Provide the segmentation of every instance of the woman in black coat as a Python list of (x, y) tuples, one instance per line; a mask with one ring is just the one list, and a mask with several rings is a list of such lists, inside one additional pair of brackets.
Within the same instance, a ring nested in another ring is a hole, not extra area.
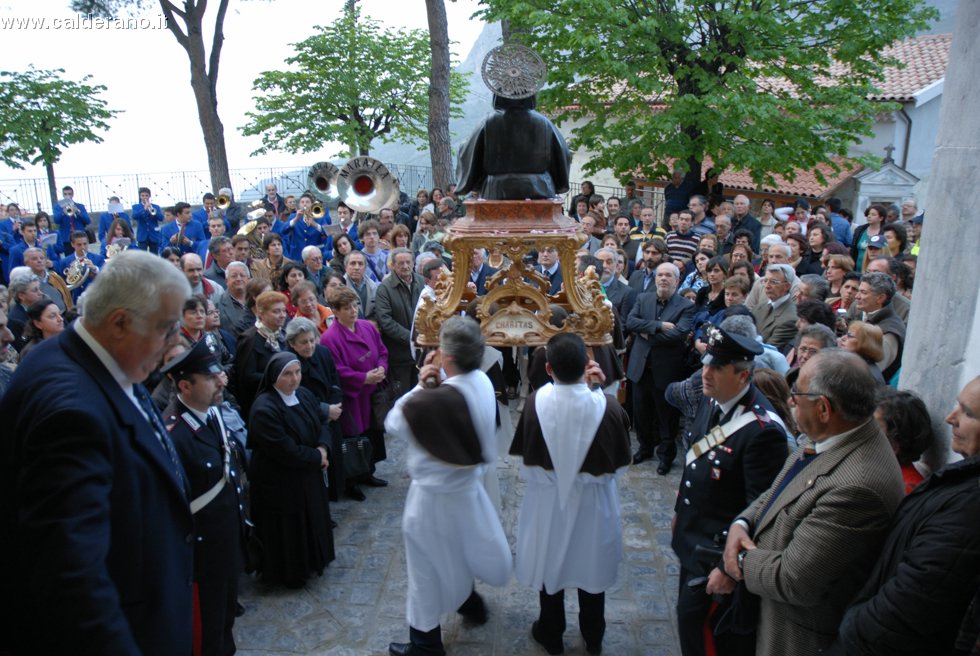
[(241, 334), (237, 342), (234, 369), (235, 375), (234, 394), (241, 407), (243, 417), (249, 416), (251, 404), (255, 397), (267, 365), (273, 355), (284, 350), (286, 345), (282, 333), (282, 329), (287, 317), (286, 308), (287, 297), (279, 292), (267, 291), (257, 295), (255, 305), (256, 323)]
[(319, 335), (316, 327), (312, 320), (297, 316), (288, 325), (286, 331), (286, 340), (290, 351), (298, 356), (301, 366), (302, 379), (301, 386), (314, 394), (319, 402), (322, 410), (329, 418), (330, 443), (328, 475), (329, 479), (329, 497), (331, 501), (337, 501), (346, 481), (343, 469), (342, 446), (343, 435), (338, 420), (342, 411), (342, 391), (340, 379), (330, 351), (319, 344)]
[(289, 351), (273, 355), (265, 370), (259, 393), (252, 406), (249, 421), (248, 447), (252, 449), (250, 468), (252, 512), (256, 533), (262, 545), (262, 558), (258, 570), (264, 581), (299, 588), (313, 574), (321, 575), (324, 568), (335, 558), (328, 498), (324, 475), (328, 466), (329, 432), (320, 411), (319, 401), (310, 391), (301, 387), (301, 365), (296, 355)]

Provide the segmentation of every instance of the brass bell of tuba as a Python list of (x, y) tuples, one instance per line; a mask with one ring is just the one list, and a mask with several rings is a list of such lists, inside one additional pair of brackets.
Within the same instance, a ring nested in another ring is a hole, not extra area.
[(232, 201), (230, 197), (223, 194), (219, 194), (215, 200), (216, 207), (221, 210), (225, 210), (231, 205)]
[(339, 197), (351, 210), (358, 212), (374, 213), (382, 208), (391, 206), (399, 197), (399, 182), (380, 160), (364, 156), (352, 158), (339, 170), (337, 186)]
[(308, 172), (307, 187), (312, 195), (323, 205), (331, 204), (339, 199), (337, 184), (340, 169), (335, 165), (329, 162), (319, 162), (310, 167)]

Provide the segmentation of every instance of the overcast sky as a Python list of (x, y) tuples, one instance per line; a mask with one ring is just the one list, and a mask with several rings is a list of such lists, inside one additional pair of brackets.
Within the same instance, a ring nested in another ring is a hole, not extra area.
[[(150, 1), (143, 16), (154, 29), (52, 29), (56, 18), (71, 21), (76, 15), (68, 9), (69, 0), (0, 0), (0, 37), (3, 51), (2, 70), (25, 71), (30, 63), (39, 68), (63, 68), (72, 80), (91, 73), (93, 82), (109, 87), (103, 95), (111, 108), (125, 111), (113, 120), (102, 144), (79, 144), (66, 151), (56, 166), (56, 174), (68, 176), (207, 169), (207, 160), (193, 94), (190, 87), (188, 58), (170, 31), (163, 28), (158, 5)], [(243, 137), (240, 132), (251, 100), (251, 84), (261, 71), (284, 68), (283, 60), (293, 53), (290, 45), (312, 35), (314, 25), (331, 23), (340, 13), (342, 0), (278, 0), (264, 1), (232, 0), (224, 26), (225, 40), (222, 52), (218, 86), (218, 112), (223, 121), (230, 168), (305, 165), (335, 154), (329, 150), (303, 155), (280, 153), (251, 157), (250, 153), (261, 144), (258, 137)], [(427, 29), (425, 6), (421, 0), (398, 3), (393, 0), (360, 0), (361, 11), (389, 26)], [(481, 31), (482, 22), (469, 19), (477, 7), (477, 0), (446, 1), (450, 34), (458, 61), (463, 59)], [(0, 165), (0, 179), (44, 176), (43, 168), (11, 169)], [(11, 18), (45, 19), (45, 30), (12, 27)]]

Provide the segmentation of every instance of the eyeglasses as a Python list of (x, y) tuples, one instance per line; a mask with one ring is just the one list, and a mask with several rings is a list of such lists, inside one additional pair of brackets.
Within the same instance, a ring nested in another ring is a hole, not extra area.
[(824, 394), (812, 392), (799, 392), (795, 384), (790, 390), (790, 397), (794, 398), (798, 396), (817, 397), (824, 396)]
[(788, 284), (786, 281), (781, 281), (768, 278), (763, 278), (763, 284), (766, 286), (772, 286)]
[(817, 353), (822, 349), (810, 347), (800, 346), (796, 351), (800, 354), (813, 354)]

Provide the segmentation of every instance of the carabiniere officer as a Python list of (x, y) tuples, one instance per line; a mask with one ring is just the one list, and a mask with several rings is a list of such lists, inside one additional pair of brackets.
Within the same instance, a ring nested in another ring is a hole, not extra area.
[[(724, 545), (724, 533), (738, 514), (771, 485), (788, 455), (787, 433), (769, 401), (752, 383), (755, 356), (762, 352), (762, 347), (754, 340), (710, 326), (706, 331), (708, 346), (702, 360), (703, 395), (686, 442), (692, 445), (686, 454), (685, 465), (676, 502), (672, 546), (681, 563), (680, 588), (677, 609), (681, 648), (683, 656), (700, 656), (710, 652), (721, 655), (754, 653), (754, 636), (738, 634), (729, 630), (718, 631), (718, 618), (724, 615), (724, 607), (713, 610), (713, 601), (704, 584), (690, 586), (691, 579), (702, 578), (719, 563), (705, 563), (694, 555), (697, 546), (717, 549)], [(710, 615), (715, 634), (704, 629)], [(734, 580), (713, 582), (734, 588)], [(712, 572), (711, 577), (727, 577), (719, 570)], [(715, 642), (713, 651), (708, 649), (706, 639)], [(729, 604), (733, 595), (725, 595), (723, 604)]]
[(246, 510), (241, 487), (240, 466), (244, 459), (237, 442), (226, 430), (219, 409), (223, 393), (222, 368), (203, 339), (167, 364), (163, 372), (174, 380), (177, 396), (163, 414), (172, 440), (182, 461), (191, 489), (191, 509), (194, 521), (194, 613), (195, 637), (200, 636), (200, 649), (195, 645), (195, 654), (222, 656), (236, 652), (232, 630), (237, 608), (237, 581), (243, 569), (246, 526)]

